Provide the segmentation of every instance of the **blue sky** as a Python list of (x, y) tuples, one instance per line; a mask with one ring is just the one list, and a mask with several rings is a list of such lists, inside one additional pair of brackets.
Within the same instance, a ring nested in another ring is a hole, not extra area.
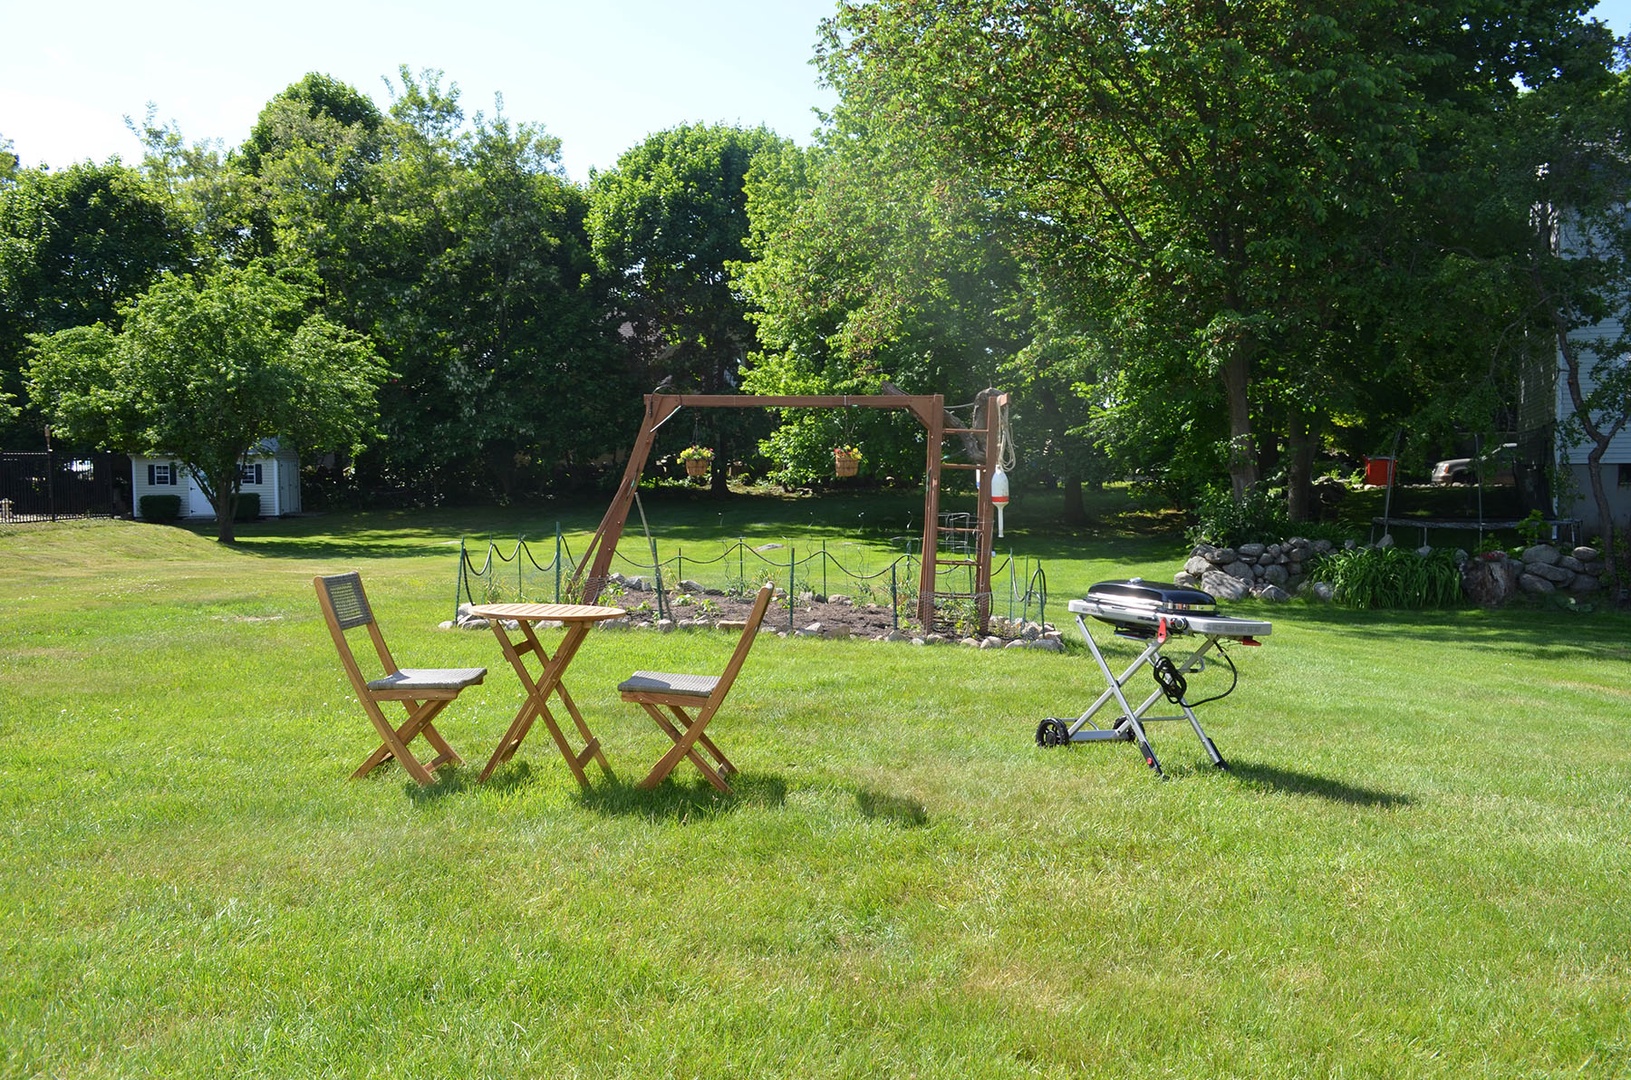
[[(154, 0), (145, 4), (99, 0), (0, 0), (0, 130), (26, 165), (141, 156), (122, 118), (141, 119), (151, 101), (161, 121), (175, 121), (189, 140), (220, 139), (230, 146), (240, 144), (267, 100), (310, 70), (329, 74), (388, 104), (382, 79), (406, 63), (411, 69), (436, 68), (460, 87), (466, 112), (492, 111), (498, 93), (511, 120), (537, 122), (563, 140), (563, 165), (580, 182), (651, 133), (686, 122), (761, 124), (805, 144), (818, 121), (812, 110), (832, 105), (810, 64), (818, 22), (835, 7), (835, 0), (480, 0), (435, 4), (422, 0), (284, 0), (274, 5), (221, 0)], [(1621, 35), (1631, 29), (1631, 0), (1606, 0), (1594, 12)]]
[(60, 167), (82, 159), (140, 158), (140, 146), (124, 127), (124, 115), (140, 121), (151, 101), (161, 121), (175, 120), (188, 140), (219, 139), (238, 145), (269, 98), (310, 71), (327, 73), (388, 104), (383, 80), (405, 63), (414, 71), (435, 67), (460, 88), (466, 113), (493, 112), (497, 92), (511, 120), (537, 122), (563, 140), (562, 160), (572, 178), (586, 180), (590, 168), (606, 169), (647, 134), (687, 122), (761, 123), (803, 144), (819, 121), (811, 109), (833, 103), (810, 64), (820, 19), (835, 9), (835, 0), (465, 0), (460, 4), (419, 0), (282, 0), (272, 5), (228, 0), (158, 0), (143, 4), (97, 0), (0, 0), (0, 136), (11, 140), (23, 164)]

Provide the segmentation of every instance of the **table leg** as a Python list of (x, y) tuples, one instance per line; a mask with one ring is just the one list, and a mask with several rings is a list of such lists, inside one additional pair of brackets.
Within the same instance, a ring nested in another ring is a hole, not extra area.
[[(553, 657), (546, 652), (529, 623), (523, 621), (520, 626), (527, 643), (518, 647), (505, 635), (501, 623), (495, 621), (494, 626), (504, 652), (519, 676), (526, 692), (526, 700), (480, 776), (485, 781), (498, 765), (510, 759), (520, 747), (535, 720), (541, 717), (558, 749), (581, 786), (590, 786), (583, 766), (590, 760), (596, 761), (608, 777), (613, 774), (598, 742), (564, 687), (561, 677), (591, 628), (589, 623), (568, 623), (566, 634)], [(586, 744), (581, 751), (574, 751), (549, 708), (548, 698), (552, 692), (559, 696)], [(522, 653), (534, 652), (543, 663), (543, 669), (536, 682), (527, 670)]]

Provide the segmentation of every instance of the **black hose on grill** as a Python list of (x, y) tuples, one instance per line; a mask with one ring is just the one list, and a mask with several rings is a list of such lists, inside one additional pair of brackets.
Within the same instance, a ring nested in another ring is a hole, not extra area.
[(1187, 691), (1187, 683), (1183, 675), (1169, 657), (1159, 655), (1151, 664), (1152, 674), (1167, 699), (1174, 704), (1186, 705), (1192, 709), (1228, 696), (1238, 686), (1238, 671), (1220, 643), (1215, 646), (1217, 654), (1231, 670), (1231, 684), (1223, 692), (1194, 702), (1185, 702), (1184, 698)]

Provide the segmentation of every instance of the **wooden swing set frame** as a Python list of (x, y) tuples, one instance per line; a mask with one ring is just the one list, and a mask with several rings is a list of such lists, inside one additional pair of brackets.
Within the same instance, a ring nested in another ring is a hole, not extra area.
[[(582, 603), (594, 603), (603, 588), (658, 429), (682, 408), (844, 408), (903, 409), (909, 411), (927, 430), (924, 513), (917, 618), (926, 630), (933, 626), (937, 568), (945, 566), (973, 566), (980, 630), (986, 631), (990, 614), (993, 517), (989, 482), (979, 483), (975, 558), (942, 558), (938, 553), (941, 476), (942, 469), (982, 470), (988, 478), (999, 464), (998, 425), (1010, 395), (990, 388), (978, 396), (976, 415), (984, 415), (984, 428), (968, 428), (946, 412), (943, 395), (884, 394), (880, 395), (695, 395), (659, 393), (645, 395), (645, 415), (616, 494), (571, 579), (568, 595), (581, 595)], [(961, 437), (977, 461), (944, 461), (942, 444), (947, 433)]]

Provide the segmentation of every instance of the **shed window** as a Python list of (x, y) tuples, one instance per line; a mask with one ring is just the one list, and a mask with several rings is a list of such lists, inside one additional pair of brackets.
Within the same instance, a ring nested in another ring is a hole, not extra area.
[(244, 463), (240, 470), (240, 482), (244, 485), (260, 485), (263, 481), (263, 463)]
[(1617, 467), (1617, 486), (1623, 488), (1631, 487), (1631, 463), (1620, 463)]
[(178, 471), (171, 463), (149, 463), (148, 468), (148, 482), (150, 486), (175, 486), (177, 482), (176, 475)]

